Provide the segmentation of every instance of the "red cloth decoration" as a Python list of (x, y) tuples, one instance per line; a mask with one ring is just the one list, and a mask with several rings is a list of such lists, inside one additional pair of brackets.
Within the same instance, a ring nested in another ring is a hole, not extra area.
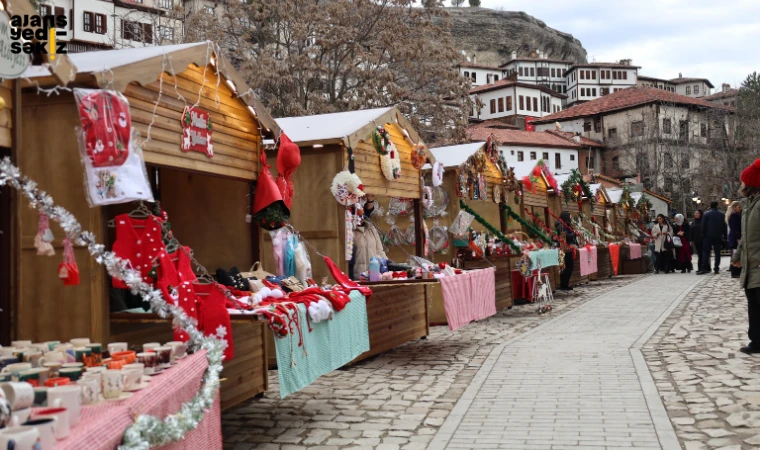
[(333, 278), (346, 290), (358, 290), (369, 302), (372, 292), (370, 288), (366, 286), (361, 286), (351, 279), (337, 267), (333, 261), (328, 257), (324, 255), (324, 260)]
[[(180, 249), (173, 253), (161, 252), (158, 257), (157, 278), (156, 287), (160, 289), (164, 296), (165, 301), (172, 303), (176, 303), (178, 299), (179, 285), (184, 282), (191, 282), (196, 281), (196, 277), (193, 271), (190, 259), (186, 253)], [(185, 247), (185, 251), (190, 251), (189, 247)]]
[(80, 119), (85, 138), (86, 153), (91, 160), (94, 167), (119, 166), (125, 162), (129, 154), (129, 143), (131, 135), (131, 117), (129, 111), (129, 105), (115, 93), (107, 91), (98, 91), (85, 96), (80, 100), (79, 107)]
[(533, 171), (533, 175), (536, 177), (538, 177), (542, 175), (542, 171), (541, 167), (537, 165), (537, 166), (534, 167)]
[(283, 133), (280, 135), (280, 141), (277, 155), (276, 164), (279, 175), (277, 177), (276, 182), (282, 197), (283, 201), (289, 209), (292, 205), (292, 199), (294, 195), (294, 184), (291, 179), (292, 175), (301, 164), (300, 148), (295, 144)]
[(752, 164), (743, 170), (741, 174), (741, 180), (746, 186), (755, 187), (760, 187), (760, 157)]
[(63, 242), (64, 250), (64, 260), (58, 267), (59, 278), (63, 281), (64, 286), (69, 286), (78, 285), (80, 282), (79, 270), (74, 256), (72, 242), (66, 237)]
[(227, 347), (224, 353), (224, 361), (230, 361), (234, 356), (234, 349), (230, 317), (226, 307), (226, 297), (223, 291), (224, 287), (216, 283), (208, 284), (193, 283), (192, 288), (195, 293), (195, 297), (199, 313), (199, 328), (206, 336), (216, 335), (217, 330), (220, 326), (227, 330), (224, 338), (227, 343)]
[[(118, 257), (128, 260), (131, 264), (132, 268), (140, 272), (145, 282), (152, 284), (153, 280), (148, 276), (152, 268), (154, 259), (162, 252), (166, 252), (166, 248), (163, 242), (161, 229), (162, 219), (156, 216), (152, 216), (145, 219), (132, 218), (127, 213), (115, 217), (116, 231), (116, 240), (113, 246), (113, 251)], [(112, 277), (113, 287), (125, 289), (129, 287), (121, 280)]]
[(529, 177), (525, 176), (527, 177), (523, 177), (522, 182), (524, 190), (528, 191), (532, 191), (533, 189), (533, 184)]
[[(197, 329), (202, 330), (202, 324), (198, 312), (198, 307), (192, 282), (187, 281), (182, 283), (177, 287), (178, 297), (176, 302), (177, 306), (181, 307), (189, 317), (195, 319), (197, 322)], [(177, 341), (185, 342), (190, 338), (183, 330), (175, 329), (174, 332), (174, 340)]]
[(620, 255), (620, 245), (613, 243), (608, 245), (613, 269), (615, 275), (618, 275)]

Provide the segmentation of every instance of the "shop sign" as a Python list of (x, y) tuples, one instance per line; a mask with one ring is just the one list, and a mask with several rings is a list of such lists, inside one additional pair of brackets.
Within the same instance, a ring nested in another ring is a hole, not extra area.
[(0, 78), (9, 79), (14, 79), (19, 77), (24, 73), (30, 62), (30, 55), (22, 52), (14, 51), (14, 44), (21, 45), (12, 36), (11, 31), (10, 20), (8, 16), (4, 11), (0, 10)]
[(183, 136), (181, 148), (183, 152), (193, 151), (203, 153), (209, 158), (213, 157), (212, 130), (212, 125), (210, 121), (210, 115), (208, 112), (196, 107), (189, 106), (185, 108), (182, 118)]
[(526, 117), (525, 120), (525, 126), (526, 131), (535, 131), (535, 127), (533, 122), (534, 122), (536, 118), (534, 117)]

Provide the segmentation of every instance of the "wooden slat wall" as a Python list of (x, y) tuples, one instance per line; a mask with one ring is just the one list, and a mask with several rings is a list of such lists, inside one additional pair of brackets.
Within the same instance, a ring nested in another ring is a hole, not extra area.
[(244, 220), (248, 210), (248, 182), (239, 180), (166, 168), (161, 168), (160, 173), (162, 206), (167, 211), (172, 227), (172, 231), (180, 243), (193, 249), (195, 258), (213, 274), (217, 268), (229, 269), (236, 265), (243, 272), (253, 264), (251, 260), (251, 226)]
[[(105, 272), (90, 256), (85, 248), (74, 248), (80, 274), (80, 285), (64, 287), (56, 272), (61, 261), (63, 232), (58, 225), (51, 223), (51, 228), (56, 238), (56, 257), (37, 256), (33, 243), (38, 227), (38, 212), (28, 207), (26, 199), (18, 201), (15, 216), (18, 221), (19, 236), (14, 243), (19, 263), (18, 270), (19, 284), (15, 326), (17, 339), (28, 339), (38, 342), (53, 340), (67, 341), (72, 338), (89, 337), (95, 342), (104, 342), (104, 327), (108, 319), (104, 310)], [(17, 153), (17, 162), (22, 172), (37, 182), (40, 188), (53, 196), (55, 201), (73, 214), (84, 228), (100, 236), (105, 235), (101, 208), (90, 208), (86, 200), (83, 185), (83, 170), (80, 160), (78, 144), (74, 129), (80, 123), (72, 94), (63, 94), (51, 100), (31, 93), (23, 97), (22, 146)]]
[(372, 286), (373, 294), (367, 306), (370, 344), (370, 350), (359, 356), (354, 362), (359, 361), (391, 349), (408, 342), (428, 335), (428, 288), (427, 283), (397, 286), (392, 285)]
[[(354, 149), (354, 158), (356, 174), (361, 178), (366, 192), (370, 194), (411, 198), (421, 198), (420, 177), (420, 170), (416, 169), (411, 163), (412, 144), (406, 139), (398, 126), (393, 123), (384, 125), (400, 155), (402, 177), (398, 180), (390, 181), (385, 178), (380, 167), (380, 156), (375, 150), (370, 136), (358, 143)], [(344, 158), (346, 167), (348, 164), (348, 156), (346, 151)]]
[(612, 269), (612, 265), (611, 261), (609, 248), (600, 246), (597, 250), (598, 262), (598, 278), (601, 279), (608, 278), (612, 277), (614, 273)]
[(532, 190), (523, 189), (523, 204), (529, 206), (548, 207), (548, 195), (547, 191), (548, 187), (541, 177), (538, 177), (537, 181), (535, 182)]
[(12, 148), (12, 131), (13, 125), (12, 120), (14, 108), (13, 99), (14, 80), (3, 80), (0, 84), (0, 97), (5, 101), (5, 108), (0, 109), (0, 147)]
[[(175, 77), (168, 74), (162, 74), (163, 86), (159, 81), (143, 86), (132, 84), (126, 89), (125, 94), (129, 101), (134, 126), (143, 137), (147, 136), (148, 126), (153, 122), (150, 134), (152, 140), (144, 145), (144, 156), (147, 163), (178, 168), (248, 180), (256, 180), (259, 164), (258, 159), (261, 140), (258, 122), (252, 116), (244, 103), (240, 102), (223, 80), (217, 85), (217, 75), (209, 65), (204, 82), (203, 69), (191, 64), (186, 70)], [(213, 128), (212, 139), (214, 155), (211, 159), (198, 152), (183, 153), (180, 149), (182, 134), (182, 114), (186, 105), (197, 104), (202, 109), (209, 112)], [(162, 91), (158, 107), (154, 106), (159, 95)], [(154, 120), (154, 107), (156, 115)]]
[(580, 252), (576, 252), (574, 260), (574, 268), (570, 280), (570, 285), (573, 286), (583, 284), (587, 284), (589, 280), (588, 275), (584, 276), (580, 276), (580, 262), (579, 260)]
[(266, 321), (261, 320), (253, 321), (232, 321), (232, 332), (235, 349), (235, 356), (229, 361), (225, 361), (223, 370), (220, 377), (226, 380), (221, 383), (220, 393), (222, 410), (226, 410), (251, 398), (266, 391), (268, 386), (267, 350), (265, 344), (265, 336), (271, 333)]
[[(343, 169), (343, 149), (338, 146), (326, 146), (321, 149), (302, 149), (301, 154), (302, 161), (292, 178), (295, 186), (295, 193), (290, 213), (290, 224), (297, 230), (324, 255), (328, 256), (347, 274), (348, 266), (345, 260), (344, 239), (344, 207), (338, 204), (330, 192), (330, 185), (335, 175)], [(275, 273), (274, 260), (271, 239), (267, 230), (261, 230), (261, 259), (264, 270)], [(313, 279), (321, 283), (322, 277), (329, 277), (330, 282), (333, 282), (325, 263), (311, 248), (307, 246), (312, 264)], [(269, 163), (274, 164), (272, 156)]]

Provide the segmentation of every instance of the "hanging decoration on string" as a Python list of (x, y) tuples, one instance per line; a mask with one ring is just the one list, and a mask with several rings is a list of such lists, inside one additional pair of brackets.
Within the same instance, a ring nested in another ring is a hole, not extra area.
[(636, 204), (636, 208), (643, 217), (647, 217), (652, 208), (652, 203), (649, 198), (646, 194), (642, 193), (641, 197), (639, 199)]
[(135, 144), (128, 101), (124, 96), (117, 92), (102, 90), (73, 88), (79, 114), (81, 127), (76, 129), (85, 176), (86, 197), (91, 207), (141, 200), (154, 201), (142, 156), (141, 149)]
[(424, 218), (430, 218), (444, 216), (446, 215), (446, 211), (450, 202), (450, 197), (446, 190), (442, 187), (439, 186), (432, 188), (432, 205), (424, 211)]
[(332, 181), (330, 189), (331, 193), (338, 202), (345, 207), (344, 221), (345, 241), (345, 257), (348, 262), (353, 258), (354, 237), (354, 229), (361, 215), (356, 212), (362, 208), (359, 204), (361, 198), (365, 195), (361, 179), (355, 174), (345, 170), (336, 174)]
[(449, 245), (449, 238), (446, 227), (438, 224), (437, 219), (429, 231), (428, 245), (430, 253), (439, 253), (443, 254), (447, 253)]
[(78, 285), (80, 282), (79, 270), (74, 255), (73, 247), (70, 240), (67, 236), (63, 241), (63, 262), (58, 265), (58, 275), (65, 286), (71, 286)]
[(401, 165), (399, 153), (391, 139), (390, 135), (383, 126), (378, 126), (373, 130), (372, 137), (373, 144), (376, 151), (380, 156), (380, 160), (381, 170), (386, 179), (392, 182), (401, 178)]
[(427, 160), (427, 147), (423, 142), (418, 142), (412, 147), (411, 161), (414, 168), (419, 170), (423, 167)]
[[(515, 194), (513, 196), (515, 204), (520, 204), (522, 193), (514, 171), (514, 167), (508, 167), (504, 173), (503, 179), (506, 190)], [(505, 196), (506, 198), (506, 191)]]
[(497, 184), (498, 185), (494, 185), (493, 190), (492, 199), (494, 203), (501, 203), (502, 201), (502, 188), (501, 186)]
[(253, 220), (266, 230), (276, 230), (282, 227), (288, 222), (290, 212), (288, 207), (283, 200), (282, 195), (273, 178), (270, 171), (270, 167), (267, 162), (266, 154), (262, 146), (260, 154), (261, 167), (258, 178), (256, 192), (253, 201)]
[(36, 254), (42, 256), (55, 256), (55, 251), (52, 242), (54, 241), (54, 237), (49, 225), (49, 219), (47, 215), (41, 212), (39, 213), (38, 232), (34, 240), (34, 245), (36, 249)]
[(437, 161), (433, 164), (432, 175), (432, 184), (434, 187), (438, 187), (442, 185), (443, 181), (444, 173), (444, 166), (442, 162)]
[(190, 152), (190, 151), (202, 153), (211, 159), (214, 155), (212, 137), (212, 126), (209, 112), (201, 109), (195, 106), (186, 106), (184, 110), (182, 119), (183, 137), (181, 147), (182, 152)]
[(301, 164), (300, 148), (287, 137), (285, 133), (281, 133), (279, 143), (276, 160), (278, 175), (276, 179), (276, 183), (286, 206), (291, 209), (294, 194), (295, 194), (292, 177), (296, 170)]
[(390, 202), (389, 200), (388, 214), (396, 216), (401, 217), (409, 216), (413, 214), (413, 205), (414, 207), (413, 199), (408, 198), (396, 197), (391, 197)]
[(424, 211), (427, 212), (433, 205), (433, 192), (432, 188), (428, 186), (424, 186), (422, 189), (422, 198), (421, 200)]
[(521, 254), (521, 249), (510, 239), (492, 225), (468, 206), (464, 201), (460, 200), (460, 208), (470, 214), (473, 218), (476, 221), (482, 225), (491, 233), (497, 238), (501, 241), (509, 246), (515, 253), (517, 255)]
[(515, 220), (526, 228), (528, 234), (535, 238), (536, 238), (551, 246), (554, 242), (542, 232), (542, 230), (535, 225), (525, 220), (508, 205), (506, 204), (501, 204), (501, 207), (505, 212), (508, 217)]
[(588, 183), (583, 178), (582, 174), (577, 169), (573, 169), (568, 179), (561, 185), (562, 194), (566, 205), (571, 201), (573, 201), (578, 204), (579, 211), (582, 211), (582, 202), (584, 197), (588, 198), (592, 206), (595, 202), (595, 198)]

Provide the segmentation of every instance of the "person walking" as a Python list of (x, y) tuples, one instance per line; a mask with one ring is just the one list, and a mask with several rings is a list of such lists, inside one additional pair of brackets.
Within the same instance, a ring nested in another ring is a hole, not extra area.
[(574, 268), (574, 258), (575, 248), (578, 244), (576, 234), (571, 227), (571, 217), (569, 211), (563, 211), (560, 215), (561, 221), (555, 222), (556, 233), (559, 237), (564, 236), (567, 246), (564, 250), (564, 263), (565, 267), (560, 276), (560, 290), (567, 291), (574, 289), (569, 284)]
[(692, 255), (690, 243), (691, 237), (691, 228), (682, 214), (677, 214), (675, 218), (675, 224), (673, 228), (674, 234), (681, 240), (681, 246), (675, 248), (676, 256), (676, 268), (680, 269), (681, 273), (691, 272), (693, 268), (692, 259)]
[[(728, 247), (731, 252), (731, 257), (737, 248), (742, 235), (741, 219), (742, 215), (742, 206), (740, 202), (734, 201), (730, 206), (726, 218), (728, 229)], [(739, 278), (740, 274), (740, 269), (732, 266), (731, 265), (730, 270), (732, 278)]]
[(727, 227), (725, 219), (725, 214), (718, 210), (718, 202), (713, 200), (709, 209), (704, 215), (702, 219), (703, 253), (703, 266), (697, 274), (702, 275), (710, 272), (710, 252), (713, 251), (715, 255), (714, 266), (714, 273), (718, 275), (720, 267), (720, 255), (722, 242), (727, 233)]
[(703, 241), (701, 227), (703, 211), (699, 209), (695, 211), (693, 220), (690, 224), (691, 237), (691, 241), (694, 247), (693, 250), (698, 257), (697, 272), (701, 271), (703, 266), (703, 250), (702, 245)]
[(743, 234), (732, 257), (732, 265), (741, 268), (740, 285), (745, 291), (748, 303), (748, 314), (749, 324), (748, 335), (750, 343), (739, 350), (748, 354), (760, 352), (760, 158), (741, 173), (741, 184), (740, 194), (745, 197), (742, 218), (742, 225)]
[(671, 271), (672, 265), (671, 261), (672, 257), (672, 240), (673, 230), (668, 223), (667, 219), (662, 213), (657, 216), (657, 223), (651, 228), (651, 235), (655, 242), (655, 252), (656, 258), (655, 273), (658, 274), (661, 270), (665, 273)]

